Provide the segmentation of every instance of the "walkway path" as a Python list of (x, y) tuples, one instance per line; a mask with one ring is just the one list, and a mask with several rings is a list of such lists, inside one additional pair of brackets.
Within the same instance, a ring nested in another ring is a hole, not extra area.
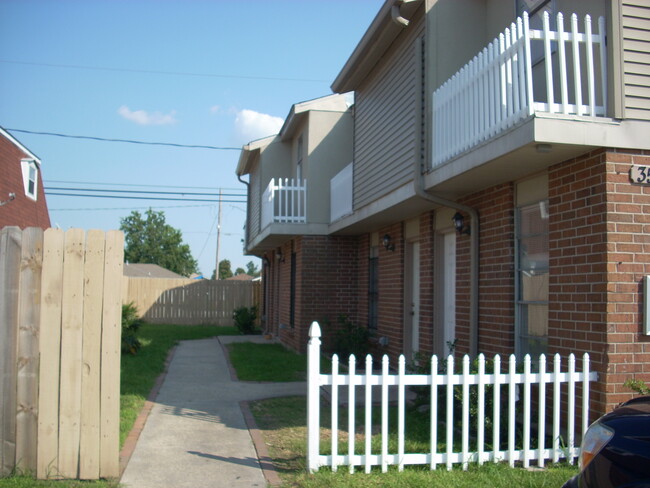
[(265, 341), (261, 336), (222, 337), (218, 338), (181, 342), (175, 351), (167, 374), (121, 480), (124, 488), (212, 488), (265, 487), (267, 484), (239, 402), (274, 397), (306, 394), (306, 383), (264, 383), (240, 382), (232, 379), (221, 343), (237, 341)]

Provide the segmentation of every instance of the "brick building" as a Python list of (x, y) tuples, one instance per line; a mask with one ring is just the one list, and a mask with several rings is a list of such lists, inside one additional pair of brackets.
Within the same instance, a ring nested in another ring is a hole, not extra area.
[(41, 160), (5, 130), (0, 128), (0, 187), (0, 228), (7, 226), (17, 226), (23, 229), (29, 227), (40, 227), (44, 229), (50, 227), (50, 220), (42, 182), (41, 165)]
[[(313, 320), (333, 324), (340, 313), (370, 330), (375, 352), (412, 357), (416, 352), (531, 356), (588, 352), (599, 379), (591, 395), (594, 414), (607, 411), (633, 393), (622, 385), (629, 377), (650, 381), (650, 336), (645, 327), (643, 278), (650, 273), (650, 43), (650, 9), (637, 2), (620, 1), (386, 0), (331, 87), (336, 94), (354, 93), (354, 105), (350, 109), (350, 133), (332, 131), (326, 139), (340, 148), (349, 143), (349, 160), (329, 153), (328, 173), (305, 173), (313, 147), (294, 143), (283, 152), (269, 150), (271, 139), (244, 147), (237, 174), (250, 174), (246, 250), (263, 258), (265, 300), (263, 312), (267, 329), (295, 349), (305, 350), (308, 327)], [(263, 193), (272, 177), (305, 177), (307, 191), (325, 189), (322, 198), (307, 202), (306, 214), (296, 221), (297, 190)], [(309, 216), (314, 206), (329, 213), (316, 222)], [(326, 345), (336, 331), (334, 325), (323, 329)], [(306, 152), (304, 162), (293, 153), (297, 146)], [(264, 203), (268, 204), (268, 220), (260, 219)], [(319, 122), (309, 118), (308, 130)], [(284, 126), (292, 124), (293, 109)]]

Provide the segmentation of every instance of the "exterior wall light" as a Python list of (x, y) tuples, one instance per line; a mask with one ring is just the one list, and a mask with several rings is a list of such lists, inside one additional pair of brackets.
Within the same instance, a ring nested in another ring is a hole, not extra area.
[(471, 234), (471, 230), (469, 225), (465, 227), (464, 222), (464, 217), (458, 211), (452, 218), (455, 228), (459, 234), (464, 234), (469, 235)]
[(281, 247), (280, 249), (279, 247), (278, 249), (275, 256), (278, 262), (284, 262), (284, 258)]
[(395, 250), (395, 246), (390, 235), (386, 234), (383, 238), (382, 240), (384, 248), (388, 251), (393, 251)]

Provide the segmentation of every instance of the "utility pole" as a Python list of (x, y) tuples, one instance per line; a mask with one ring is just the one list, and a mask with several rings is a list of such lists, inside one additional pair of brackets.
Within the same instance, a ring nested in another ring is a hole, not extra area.
[(222, 189), (220, 188), (219, 190), (218, 209), (217, 233), (216, 256), (215, 279), (218, 280), (220, 279), (219, 266), (220, 236), (221, 226), (221, 216), (222, 194)]

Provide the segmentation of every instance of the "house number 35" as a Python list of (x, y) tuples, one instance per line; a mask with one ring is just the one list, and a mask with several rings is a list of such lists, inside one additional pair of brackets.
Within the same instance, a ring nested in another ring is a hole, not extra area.
[(630, 179), (633, 183), (646, 184), (650, 184), (650, 166), (633, 165), (630, 170)]

